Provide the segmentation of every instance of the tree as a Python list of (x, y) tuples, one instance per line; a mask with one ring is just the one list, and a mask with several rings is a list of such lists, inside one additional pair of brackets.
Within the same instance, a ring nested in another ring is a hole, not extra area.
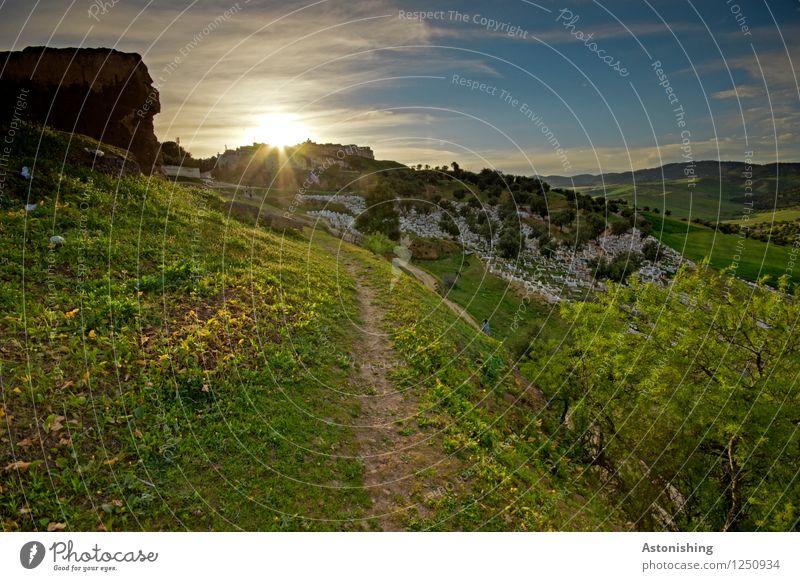
[(573, 222), (575, 218), (575, 211), (570, 209), (564, 210), (551, 215), (551, 219), (552, 223), (558, 227), (560, 231), (563, 231), (563, 227)]
[(611, 280), (615, 282), (622, 283), (641, 266), (643, 259), (642, 254), (632, 251), (620, 253), (609, 261), (602, 257), (592, 261), (588, 264), (595, 272), (595, 277), (599, 280)]
[(555, 375), (540, 383), (550, 401), (570, 400), (559, 432), (560, 440), (570, 443), (572, 457), (605, 472), (626, 500), (622, 506), (641, 529), (726, 530), (797, 530), (800, 507), (800, 481), (795, 473), (800, 462), (800, 384), (796, 381), (800, 355), (796, 326), (800, 319), (800, 292), (788, 293), (788, 278), (784, 278), (776, 291), (762, 285), (752, 289), (702, 263), (693, 271), (681, 269), (668, 289), (634, 279), (627, 288), (613, 284), (593, 302), (565, 303), (561, 314), (572, 327), (568, 340), (552, 354)]
[(591, 213), (587, 215), (584, 215), (584, 219), (580, 225), (581, 230), (585, 230), (585, 235), (588, 240), (596, 239), (604, 233), (606, 228), (606, 221), (602, 215), (595, 213)]
[(397, 209), (395, 196), (385, 181), (381, 181), (366, 197), (367, 209), (356, 218), (356, 228), (365, 234), (382, 233), (395, 242), (400, 240), (400, 234), (399, 213)]
[(535, 195), (529, 201), (530, 205), (530, 209), (531, 213), (544, 217), (548, 216), (548, 206), (547, 201), (544, 195)]
[(516, 259), (521, 251), (523, 244), (523, 240), (520, 229), (519, 224), (516, 220), (506, 220), (503, 225), (499, 241), (497, 246), (500, 256), (510, 259)]
[(192, 156), (181, 146), (176, 142), (172, 141), (166, 141), (161, 144), (161, 150), (163, 161), (165, 165), (185, 165), (185, 163), (192, 159)]
[(538, 238), (539, 247), (539, 251), (541, 255), (547, 258), (550, 258), (554, 256), (557, 250), (557, 244), (555, 240), (548, 234), (544, 234)]
[(611, 227), (611, 233), (618, 236), (622, 235), (626, 233), (631, 230), (632, 226), (631, 222), (628, 220), (620, 220), (612, 222)]
[(645, 259), (649, 261), (654, 263), (658, 261), (660, 257), (660, 243), (654, 240), (650, 240), (644, 244), (642, 249), (642, 253)]
[(466, 196), (468, 191), (462, 188), (458, 188), (453, 192), (453, 196), (457, 199), (459, 200), (463, 200)]
[(460, 230), (457, 224), (451, 214), (445, 211), (443, 212), (438, 224), (440, 229), (454, 238), (460, 235)]

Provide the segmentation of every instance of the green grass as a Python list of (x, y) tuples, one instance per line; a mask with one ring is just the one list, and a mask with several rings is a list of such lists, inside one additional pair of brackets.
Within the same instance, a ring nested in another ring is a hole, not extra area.
[(525, 387), (516, 380), (509, 365), (510, 355), (502, 343), (481, 333), (460, 318), (455, 318), (449, 308), (411, 276), (405, 276), (391, 284), (393, 274), (390, 263), (362, 250), (352, 250), (352, 256), (361, 261), (387, 312), (387, 329), (396, 350), (406, 362), (393, 376), (399, 387), (413, 390), (420, 398), (419, 426), (443, 436), (444, 452), (459, 460), (463, 468), (459, 474), (442, 474), (439, 480), (440, 487), (432, 493), (421, 490), (412, 499), (420, 504), (418, 514), (411, 515), (406, 526), (413, 530), (618, 530), (626, 527), (618, 512), (610, 508), (602, 493), (595, 494), (590, 478), (558, 448), (557, 440), (541, 430), (541, 412), (529, 407)]
[[(688, 188), (686, 180), (667, 180), (663, 182), (651, 182), (637, 183), (635, 188), (631, 184), (606, 186), (606, 195), (609, 200), (618, 199), (625, 199), (631, 206), (657, 208), (663, 212), (666, 208), (672, 212), (672, 217), (701, 218), (711, 220), (734, 218), (741, 217), (744, 207), (742, 203), (734, 200), (735, 197), (743, 197), (743, 186), (724, 182), (721, 187), (718, 181), (700, 179), (695, 182), (695, 188)], [(602, 187), (592, 187), (578, 189), (594, 196), (604, 196)]]
[(794, 207), (770, 211), (760, 212), (751, 214), (748, 219), (743, 219), (727, 220), (724, 222), (740, 225), (750, 225), (775, 223), (780, 222), (796, 221), (800, 220), (800, 207)]
[(790, 247), (774, 245), (751, 239), (745, 239), (733, 234), (725, 234), (704, 226), (648, 214), (646, 216), (653, 226), (652, 235), (693, 261), (699, 261), (708, 257), (711, 265), (719, 269), (736, 267), (732, 270), (735, 275), (748, 280), (755, 281), (761, 277), (768, 276), (773, 284), (785, 273), (792, 260)]
[[(71, 155), (64, 135), (47, 130), (33, 175), (39, 208), (27, 214), (22, 205), (29, 183), (11, 180), (0, 210), (4, 243), (0, 248), (0, 442), (0, 522), (3, 530), (366, 530), (372, 525), (364, 518), (371, 504), (354, 431), (347, 427), (361, 414), (359, 398), (350, 397), (358, 313), (356, 281), (338, 267), (332, 240), (319, 232), (313, 242), (300, 233), (282, 234), (229, 219), (217, 193), (139, 176), (120, 179), (91, 171), (76, 161), (63, 167), (58, 160)], [(590, 530), (620, 526), (618, 517), (578, 474), (537, 422), (537, 412), (524, 405), (526, 391), (510, 374), (509, 355), (502, 344), (475, 331), (409, 276), (396, 281), (389, 262), (345, 242), (340, 250), (363, 262), (371, 284), (378, 288), (394, 347), (406, 364), (391, 373), (398, 387), (413, 389), (420, 401), (419, 428), (443, 433), (445, 451), (465, 462), (456, 487), (436, 496), (413, 492), (426, 511), (410, 517), (407, 527), (417, 529), (555, 530), (563, 526)], [(40, 134), (37, 128), (18, 131), (10, 165), (32, 164)], [(496, 301), (507, 318), (518, 304), (494, 287), (481, 301), (484, 310)], [(47, 244), (52, 233), (65, 237), (66, 245), (53, 249)]]
[(506, 342), (511, 351), (516, 351), (529, 342), (534, 337), (538, 340), (547, 340), (556, 338), (564, 332), (557, 309), (533, 296), (525, 299), (524, 291), (520, 291), (502, 279), (488, 272), (480, 258), (475, 255), (464, 255), (460, 253), (436, 260), (419, 260), (414, 263), (434, 275), (439, 281), (440, 288), (443, 288), (442, 277), (460, 272), (460, 276), (455, 287), (449, 290), (446, 295), (449, 299), (463, 307), (476, 321), (489, 320), (493, 336)]
[[(51, 157), (37, 164), (33, 185), (40, 207), (27, 215), (21, 205), (22, 188), (8, 191), (0, 219), (5, 244), (0, 247), (0, 334), (4, 337), (0, 363), (0, 423), (0, 520), (3, 530), (40, 530), (63, 526), (70, 530), (305, 530), (337, 530), (363, 527), (357, 519), (369, 504), (352, 431), (344, 426), (358, 411), (358, 404), (340, 394), (350, 378), (348, 322), (356, 314), (354, 286), (344, 273), (335, 276), (335, 259), (297, 234), (284, 236), (227, 219), (215, 194), (142, 177), (117, 179), (68, 165), (64, 169)], [(19, 132), (11, 164), (30, 163), (39, 132)], [(56, 156), (67, 147), (64, 136), (47, 131), (43, 149)], [(52, 233), (66, 238), (64, 247), (48, 248)]]

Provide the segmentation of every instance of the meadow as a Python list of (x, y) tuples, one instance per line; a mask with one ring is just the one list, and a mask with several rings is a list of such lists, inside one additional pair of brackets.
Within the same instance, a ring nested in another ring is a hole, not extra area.
[(733, 184), (704, 179), (698, 179), (693, 188), (688, 188), (686, 180), (666, 180), (662, 182), (649, 182), (637, 183), (635, 187), (631, 184), (608, 184), (605, 189), (595, 186), (576, 189), (582, 192), (595, 196), (606, 197), (610, 200), (623, 199), (631, 206), (654, 208), (658, 208), (660, 212), (670, 210), (674, 218), (701, 218), (714, 221), (725, 219), (733, 219), (741, 216), (744, 208), (742, 202), (734, 199), (743, 195), (743, 185)]
[(695, 262), (708, 258), (711, 265), (718, 269), (731, 269), (732, 274), (750, 281), (756, 281), (768, 275), (770, 284), (776, 284), (779, 278), (785, 275), (793, 260), (791, 247), (771, 244), (757, 240), (742, 238), (734, 234), (725, 234), (712, 228), (647, 213), (646, 217), (653, 227), (652, 235), (668, 246), (674, 249)]
[(726, 223), (742, 225), (768, 224), (781, 222), (796, 221), (800, 220), (800, 207), (795, 206), (789, 208), (779, 209), (772, 211), (765, 211), (753, 213), (747, 218), (741, 218), (725, 221)]
[[(436, 260), (417, 260), (416, 264), (436, 277), (443, 295), (461, 306), (477, 321), (489, 320), (493, 336), (504, 342), (512, 353), (522, 352), (532, 340), (551, 340), (563, 335), (565, 330), (557, 308), (513, 285), (490, 273), (477, 255), (456, 253)], [(447, 289), (443, 281), (445, 276), (457, 274), (458, 278), (454, 287)]]

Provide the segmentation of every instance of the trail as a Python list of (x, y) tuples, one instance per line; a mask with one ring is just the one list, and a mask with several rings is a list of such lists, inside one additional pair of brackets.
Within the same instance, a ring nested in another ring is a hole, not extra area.
[(385, 309), (381, 305), (373, 282), (360, 261), (347, 257), (344, 253), (339, 255), (340, 264), (353, 278), (356, 283), (359, 311), (359, 334), (354, 347), (357, 370), (353, 380), (353, 390), (361, 395), (361, 414), (356, 420), (354, 429), (364, 467), (364, 484), (370, 494), (372, 506), (367, 517), (376, 522), (379, 529), (386, 531), (404, 530), (409, 515), (425, 516), (426, 510), (423, 501), (433, 495), (441, 494), (446, 482), (454, 479), (461, 470), (460, 462), (444, 453), (441, 437), (431, 431), (422, 431), (417, 422), (420, 402), (413, 390), (399, 391), (391, 379), (391, 373), (404, 364), (402, 358), (396, 353), (384, 328)]
[[(438, 282), (436, 278), (429, 273), (410, 263), (403, 264), (403, 269), (408, 271), (412, 275), (428, 289), (437, 294), (439, 292), (437, 286)], [(476, 329), (481, 329), (477, 322), (464, 308), (445, 297), (441, 297), (442, 302), (451, 309), (454, 313)]]
[[(543, 393), (528, 379), (522, 374), (516, 364), (512, 364), (512, 372), (518, 383), (524, 387), (523, 398), (523, 402), (536, 412), (539, 412), (547, 408), (548, 402)], [(419, 281), (430, 290), (438, 294), (437, 284), (437, 280), (434, 276), (414, 265), (409, 263), (404, 265), (404, 269), (414, 276)], [(476, 329), (480, 329), (475, 319), (462, 307), (444, 297), (440, 299), (457, 315)]]

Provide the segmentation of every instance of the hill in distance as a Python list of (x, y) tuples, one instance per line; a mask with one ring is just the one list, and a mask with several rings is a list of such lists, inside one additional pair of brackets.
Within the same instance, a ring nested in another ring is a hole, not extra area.
[(595, 187), (604, 185), (615, 185), (657, 181), (686, 180), (686, 169), (693, 167), (695, 178), (744, 183), (746, 171), (752, 171), (752, 180), (763, 180), (781, 178), (791, 179), (800, 177), (800, 163), (749, 164), (737, 161), (719, 161), (708, 160), (691, 163), (671, 163), (656, 167), (624, 172), (612, 172), (601, 174), (580, 174), (572, 176), (548, 175), (541, 178), (556, 187)]

